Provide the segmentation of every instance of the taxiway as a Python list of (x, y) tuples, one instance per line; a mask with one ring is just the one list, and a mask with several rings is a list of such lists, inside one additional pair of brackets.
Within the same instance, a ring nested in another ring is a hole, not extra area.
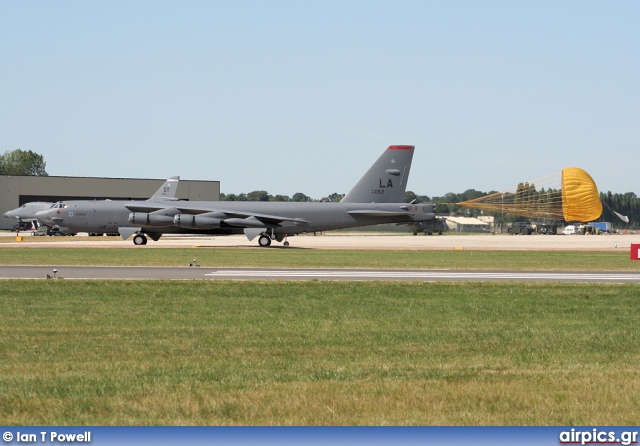
[(264, 268), (156, 267), (74, 266), (57, 267), (55, 273), (50, 266), (1, 266), (0, 271), (0, 278), (41, 279), (83, 279), (152, 280), (285, 280), (373, 281), (377, 280), (422, 281), (426, 282), (441, 281), (478, 281), (541, 282), (640, 283), (640, 273), (630, 272), (597, 272), (536, 271), (532, 272), (525, 271), (429, 270), (358, 269)]

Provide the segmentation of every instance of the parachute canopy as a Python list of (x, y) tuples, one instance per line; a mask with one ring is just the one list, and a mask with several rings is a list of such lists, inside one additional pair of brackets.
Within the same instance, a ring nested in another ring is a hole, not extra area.
[(587, 172), (579, 168), (571, 167), (564, 169), (559, 173), (538, 179), (533, 182), (520, 183), (517, 187), (456, 204), (464, 207), (480, 209), (514, 215), (554, 219), (563, 219), (567, 221), (579, 221), (586, 222), (598, 219), (602, 213), (602, 205), (595, 182)]

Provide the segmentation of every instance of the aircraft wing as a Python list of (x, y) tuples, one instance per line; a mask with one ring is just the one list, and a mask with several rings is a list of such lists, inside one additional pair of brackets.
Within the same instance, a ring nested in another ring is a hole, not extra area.
[[(268, 224), (279, 225), (285, 222), (292, 222), (296, 224), (300, 224), (307, 225), (311, 224), (310, 222), (300, 218), (294, 218), (272, 215), (255, 213), (234, 211), (219, 210), (214, 212), (222, 212), (228, 217), (225, 221), (225, 223), (235, 226), (246, 226), (242, 223), (248, 220), (257, 221)], [(253, 223), (249, 226), (255, 226)]]
[(165, 205), (161, 203), (145, 202), (137, 202), (124, 205), (126, 208), (133, 212), (138, 212), (151, 213), (165, 210), (167, 215), (185, 214), (196, 215), (207, 214), (207, 216), (217, 218), (232, 226), (245, 227), (271, 227), (278, 226), (286, 222), (293, 223), (297, 225), (311, 225), (309, 221), (299, 218), (294, 218), (268, 214), (211, 208), (192, 207), (188, 205), (188, 202), (173, 202)]
[(410, 212), (406, 211), (391, 211), (369, 210), (356, 210), (352, 211), (348, 211), (346, 214), (356, 216), (381, 217), (407, 216), (414, 215)]

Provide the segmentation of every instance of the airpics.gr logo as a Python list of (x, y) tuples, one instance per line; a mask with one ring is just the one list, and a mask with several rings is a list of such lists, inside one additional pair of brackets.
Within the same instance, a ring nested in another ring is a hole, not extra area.
[(559, 434), (559, 444), (564, 445), (569, 445), (618, 444), (624, 446), (638, 444), (637, 437), (638, 431), (627, 431), (621, 432), (619, 436), (613, 431), (599, 431), (595, 427), (591, 430), (580, 431), (573, 428), (569, 431), (564, 431)]

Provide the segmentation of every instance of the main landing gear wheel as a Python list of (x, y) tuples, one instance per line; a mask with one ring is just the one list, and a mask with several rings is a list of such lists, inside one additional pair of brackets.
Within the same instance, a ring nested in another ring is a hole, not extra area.
[(259, 245), (262, 247), (266, 247), (270, 246), (271, 242), (271, 240), (268, 236), (264, 235), (261, 235), (258, 241)]
[(147, 243), (147, 239), (144, 235), (140, 234), (138, 234), (134, 236), (133, 241), (134, 245), (146, 245)]

